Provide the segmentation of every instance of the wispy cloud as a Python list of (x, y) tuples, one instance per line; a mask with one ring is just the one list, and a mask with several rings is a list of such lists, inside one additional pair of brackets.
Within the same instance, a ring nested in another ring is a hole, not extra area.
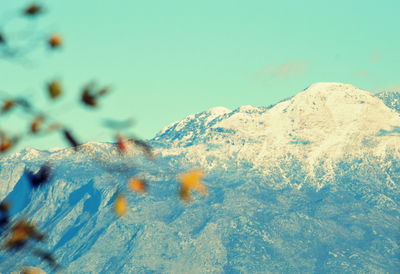
[(374, 75), (368, 71), (366, 70), (357, 70), (352, 73), (352, 76), (356, 78), (362, 78), (366, 79), (365, 78), (369, 79), (374, 78)]
[(265, 77), (270, 77), (281, 78), (286, 79), (286, 78), (298, 76), (303, 74), (307, 71), (310, 66), (310, 62), (304, 61), (290, 61), (285, 63), (277, 65), (270, 65), (265, 67), (257, 73), (256, 72), (255, 76), (257, 79)]

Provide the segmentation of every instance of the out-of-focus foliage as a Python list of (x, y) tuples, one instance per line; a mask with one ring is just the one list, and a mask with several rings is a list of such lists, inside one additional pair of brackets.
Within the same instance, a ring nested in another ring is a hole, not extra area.
[[(64, 94), (68, 92), (58, 78), (46, 83), (43, 94), (50, 99), (46, 107), (38, 107), (35, 101), (29, 95), (17, 97), (13, 96), (13, 91), (0, 91), (0, 157), (6, 155), (15, 149), (22, 139), (28, 144), (31, 137), (43, 138), (54, 132), (58, 132), (68, 146), (74, 148), (74, 153), (91, 153), (82, 149), (82, 143), (76, 136), (76, 132), (71, 126), (71, 121), (61, 121), (46, 108), (65, 98)], [(17, 202), (15, 196), (13, 200), (1, 201), (0, 206), (0, 236), (4, 249), (0, 251), (13, 252), (17, 250), (36, 257), (47, 264), (54, 271), (61, 267), (52, 253), (43, 249), (46, 237), (32, 221), (28, 221), (29, 217), (15, 216), (9, 212), (13, 212), (13, 203)], [(15, 18), (24, 17), (33, 28), (28, 30), (29, 34), (16, 39), (10, 38), (12, 33), (4, 33), (4, 26), (0, 26), (0, 57), (13, 62), (18, 63), (39, 47), (45, 46), (46, 50), (52, 51), (61, 48), (65, 42), (62, 34), (56, 33), (45, 35), (39, 30), (35, 29), (33, 25), (34, 20), (38, 20), (47, 10), (41, 3), (33, 3), (22, 8), (20, 13), (16, 14)], [(115, 147), (119, 152), (122, 159), (129, 156), (135, 151), (141, 152), (147, 159), (156, 160), (152, 148), (148, 143), (135, 137), (126, 137), (133, 135), (128, 132), (124, 132), (132, 127), (133, 123), (132, 119), (121, 121), (114, 120), (110, 117), (104, 121), (103, 125), (110, 130), (115, 138)], [(100, 100), (110, 93), (110, 86), (98, 86), (94, 81), (87, 81), (73, 107), (62, 111), (71, 111), (75, 108), (83, 106), (93, 110), (98, 108)], [(43, 162), (37, 170), (25, 169), (24, 174), (24, 188), (28, 188), (31, 193), (51, 183), (55, 172), (50, 162)], [(181, 176), (181, 198), (187, 201), (192, 199), (191, 192), (196, 191), (203, 195), (208, 192), (200, 180), (204, 174), (200, 171), (192, 171)], [(128, 200), (123, 191), (117, 191), (114, 203), (114, 214), (119, 217), (126, 215), (129, 207)], [(133, 177), (128, 180), (127, 189), (142, 195), (148, 191), (149, 185), (146, 180)], [(6, 116), (13, 116), (20, 124), (26, 124), (24, 132), (14, 133), (12, 129), (1, 121)], [(24, 267), (22, 273), (37, 273), (37, 268)], [(36, 247), (37, 242), (41, 242), (41, 248)], [(20, 80), (18, 75), (15, 75), (16, 82)], [(121, 171), (113, 168), (114, 173)]]

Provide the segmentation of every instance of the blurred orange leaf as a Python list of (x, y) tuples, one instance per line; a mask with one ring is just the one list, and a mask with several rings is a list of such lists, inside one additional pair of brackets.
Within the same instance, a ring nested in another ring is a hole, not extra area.
[(30, 129), (31, 129), (31, 133), (35, 134), (39, 132), (42, 125), (45, 119), (45, 117), (41, 115), (35, 118), (31, 124)]
[(185, 200), (186, 201), (190, 201), (192, 198), (191, 193), (193, 190), (196, 191), (202, 195), (205, 196), (207, 195), (207, 189), (205, 185), (203, 184), (202, 179), (204, 176), (204, 174), (202, 170), (193, 170), (188, 172), (179, 175), (179, 180), (181, 184), (180, 192), (179, 192), (181, 199)]
[(117, 147), (120, 153), (124, 154), (126, 153), (128, 149), (129, 143), (127, 138), (119, 134), (116, 136), (117, 142)]
[(21, 274), (41, 274), (45, 273), (42, 269), (37, 267), (36, 267), (27, 266), (23, 267), (20, 273)]
[(11, 236), (6, 242), (5, 246), (9, 249), (18, 249), (24, 247), (28, 239), (32, 239), (36, 240), (41, 241), (44, 239), (44, 235), (38, 232), (35, 226), (31, 224), (24, 220), (22, 220), (18, 222), (11, 228)]
[(3, 105), (0, 112), (5, 113), (9, 111), (15, 106), (15, 101), (13, 100), (8, 100), (10, 99), (3, 101)]
[(10, 139), (5, 133), (0, 132), (0, 153), (3, 153), (7, 151), (12, 148), (17, 141), (17, 138)]
[(126, 199), (124, 195), (120, 193), (116, 198), (114, 206), (115, 214), (120, 217), (126, 214), (128, 209), (128, 204)]
[(63, 42), (62, 38), (61, 36), (57, 34), (54, 34), (49, 37), (48, 42), (51, 48), (57, 48), (61, 46)]
[(143, 180), (141, 180), (136, 178), (132, 178), (128, 181), (128, 185), (129, 189), (138, 193), (140, 193), (142, 194), (146, 192), (148, 187), (146, 182)]

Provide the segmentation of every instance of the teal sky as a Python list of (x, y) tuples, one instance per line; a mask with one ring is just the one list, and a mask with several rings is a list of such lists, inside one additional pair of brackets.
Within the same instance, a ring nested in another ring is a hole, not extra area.
[[(28, 94), (34, 102), (51, 110), (52, 115), (71, 126), (82, 141), (110, 141), (113, 134), (101, 126), (101, 118), (123, 119), (131, 117), (137, 122), (131, 132), (143, 138), (150, 138), (165, 126), (186, 116), (216, 106), (223, 106), (233, 109), (242, 105), (268, 106), (300, 91), (314, 82), (332, 81), (349, 83), (370, 91), (399, 88), (400, 84), (400, 51), (399, 20), (400, 0), (335, 0), (272, 1), (264, 0), (241, 1), (237, 0), (204, 0), (200, 1), (176, 0), (163, 1), (103, 0), (59, 0), (55, 1), (36, 1), (46, 5), (46, 14), (35, 20), (36, 29), (45, 36), (49, 33), (58, 32), (65, 38), (65, 46), (59, 51), (47, 51), (45, 47), (37, 49), (28, 58), (28, 62), (14, 62), (0, 59), (0, 89), (13, 94)], [(111, 85), (114, 91), (101, 102), (101, 107), (95, 111), (76, 106), (74, 101), (83, 85), (94, 79), (101, 85)], [(66, 94), (61, 101), (50, 105), (45, 95), (45, 84), (54, 78), (59, 78), (64, 85)], [(0, 11), (0, 26), (21, 9), (27, 1), (2, 0)], [(44, 138), (33, 138), (22, 143), (21, 147), (28, 145), (40, 148), (66, 145), (58, 135)], [(0, 119), (0, 128), (20, 132), (25, 125), (22, 120)], [(8, 24), (4, 32), (16, 29), (28, 21), (19, 19)]]

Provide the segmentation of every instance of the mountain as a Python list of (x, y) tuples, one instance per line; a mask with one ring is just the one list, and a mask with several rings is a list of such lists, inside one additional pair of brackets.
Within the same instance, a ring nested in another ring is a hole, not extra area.
[(234, 161), (242, 163), (246, 162), (258, 169), (262, 172), (267, 167), (289, 154), (307, 164), (311, 176), (314, 168), (323, 165), (331, 165), (344, 156), (355, 156), (363, 154), (373, 155), (378, 157), (386, 154), (388, 150), (399, 154), (400, 149), (397, 136), (400, 132), (399, 123), (399, 113), (385, 106), (384, 102), (370, 93), (359, 89), (353, 86), (339, 83), (316, 83), (297, 95), (270, 108), (244, 106), (233, 111), (223, 108), (215, 108), (202, 113), (190, 116), (183, 120), (168, 126), (152, 140), (165, 144), (162, 151), (162, 156), (184, 155), (190, 163), (195, 159), (202, 166), (208, 166), (214, 158), (218, 164)]
[[(52, 251), (67, 273), (313, 273), (395, 273), (400, 267), (399, 231), (400, 223), (400, 115), (389, 96), (378, 96), (350, 85), (338, 83), (316, 83), (289, 99), (269, 107), (243, 106), (235, 110), (218, 107), (190, 116), (166, 127), (148, 143), (155, 149), (156, 161), (148, 160), (137, 151), (122, 157), (113, 143), (87, 143), (77, 152), (70, 148), (41, 151), (30, 148), (3, 158), (0, 163), (0, 198), (12, 202), (11, 215), (16, 219), (25, 216), (36, 223), (48, 236), (47, 242), (40, 245)], [(204, 180), (209, 189), (208, 197), (197, 196), (191, 204), (182, 204), (177, 195), (179, 185), (177, 174), (197, 167), (204, 169), (207, 175)], [(128, 215), (118, 219), (112, 212), (117, 190), (126, 190), (126, 182), (132, 175), (149, 181), (149, 192), (143, 196), (126, 192), (129, 208)], [(0, 272), (8, 273), (24, 265), (36, 266), (51, 271), (46, 264), (23, 252), (12, 254), (1, 252), (0, 257)], [(36, 190), (29, 189), (26, 176), (26, 170), (37, 171), (45, 162), (52, 164), (55, 174), (51, 182)]]
[(391, 92), (386, 91), (376, 94), (375, 96), (379, 98), (384, 102), (386, 106), (395, 110), (398, 112), (400, 112), (400, 92)]

